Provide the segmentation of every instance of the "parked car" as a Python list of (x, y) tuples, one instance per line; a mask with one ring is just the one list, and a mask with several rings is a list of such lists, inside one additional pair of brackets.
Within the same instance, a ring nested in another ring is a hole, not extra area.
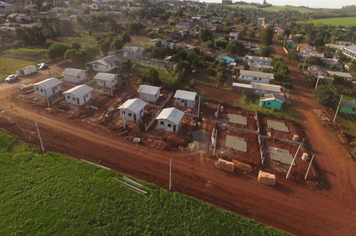
[(41, 63), (37, 65), (39, 66), (39, 70), (46, 69), (48, 67), (46, 63)]
[(5, 81), (9, 83), (14, 81), (18, 79), (18, 76), (14, 74), (12, 74), (8, 76), (5, 80)]

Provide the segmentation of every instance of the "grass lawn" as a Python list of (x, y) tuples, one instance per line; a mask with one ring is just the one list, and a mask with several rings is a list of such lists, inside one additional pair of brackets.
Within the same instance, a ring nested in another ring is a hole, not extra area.
[(343, 100), (350, 101), (354, 101), (355, 100), (356, 102), (356, 94), (343, 93)]
[(12, 74), (16, 74), (16, 70), (30, 65), (34, 65), (38, 62), (34, 61), (32, 61), (17, 59), (9, 57), (0, 57), (1, 62), (0, 65), (0, 79), (5, 79), (8, 75)]
[(325, 9), (307, 8), (301, 7), (283, 6), (271, 6), (273, 7), (261, 8), (261, 10), (273, 12), (277, 12), (282, 10), (286, 10), (297, 11), (301, 13), (303, 13), (316, 12), (321, 10), (326, 11), (330, 9)]
[(53, 43), (54, 43), (56, 42), (61, 43), (71, 44), (75, 42), (83, 45), (86, 44), (91, 45), (95, 45), (97, 41), (96, 40), (93, 36), (88, 35), (84, 34), (79, 35), (81, 36), (69, 37), (59, 37), (58, 39), (54, 40), (46, 40)]
[(312, 23), (315, 25), (329, 25), (338, 26), (340, 25), (345, 27), (352, 26), (356, 25), (356, 17), (340, 17), (338, 18), (331, 18), (319, 19), (304, 21), (297, 21), (296, 23), (302, 24), (303, 23), (308, 23), (306, 24)]
[(240, 5), (235, 4), (231, 5), (226, 5), (226, 6), (234, 8), (238, 8), (236, 7), (241, 8), (248, 8), (259, 9), (257, 6), (253, 5)]
[(1, 175), (0, 188), (0, 235), (136, 235), (290, 235), (269, 227), (265, 227), (261, 223), (241, 217), (232, 213), (201, 202), (195, 199), (176, 192), (171, 193), (152, 184), (140, 182), (145, 186), (140, 188), (150, 193), (146, 197), (121, 184), (112, 180), (113, 177), (122, 180), (122, 175), (67, 157), (52, 153), (40, 154), (38, 150), (0, 131), (0, 171)]
[(353, 119), (347, 118), (345, 114), (339, 115), (341, 114), (340, 112), (337, 119), (339, 119), (341, 120), (341, 124), (345, 133), (349, 135), (354, 136), (356, 137), (356, 123), (351, 120)]
[(281, 110), (279, 112), (278, 110), (272, 113), (271, 109), (263, 108), (259, 106), (259, 99), (255, 99), (255, 103), (246, 103), (243, 97), (242, 97), (233, 105), (236, 105), (245, 108), (246, 110), (253, 111), (258, 111), (264, 114), (271, 115), (275, 117), (289, 120), (293, 121), (297, 121), (297, 113), (295, 108), (292, 104), (288, 104), (284, 103)]

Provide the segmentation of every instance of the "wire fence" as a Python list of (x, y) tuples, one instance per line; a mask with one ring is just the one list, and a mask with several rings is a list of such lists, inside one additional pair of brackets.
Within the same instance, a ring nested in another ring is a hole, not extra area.
[(159, 70), (161, 70), (165, 71), (166, 69), (165, 65), (166, 64), (157, 62), (146, 60), (139, 59), (135, 58), (137, 59), (131, 59), (133, 62), (134, 63), (138, 65), (151, 68)]

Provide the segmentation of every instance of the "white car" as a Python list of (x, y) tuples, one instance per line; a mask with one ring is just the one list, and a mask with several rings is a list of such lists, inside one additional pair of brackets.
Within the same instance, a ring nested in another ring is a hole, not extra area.
[(12, 82), (18, 79), (18, 76), (14, 74), (12, 74), (8, 76), (5, 80), (5, 81), (9, 83), (10, 82)]

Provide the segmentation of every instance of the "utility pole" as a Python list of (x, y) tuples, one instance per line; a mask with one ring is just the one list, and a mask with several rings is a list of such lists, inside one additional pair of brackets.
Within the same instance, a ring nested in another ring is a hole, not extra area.
[(339, 110), (339, 108), (340, 108), (343, 96), (342, 94), (337, 108), (336, 112), (334, 116), (333, 123), (334, 123)]
[(169, 174), (169, 190), (171, 190), (172, 184), (172, 178), (171, 174), (172, 168), (172, 159), (170, 159), (170, 163)]
[(122, 111), (124, 112), (123, 117), (124, 129), (126, 129), (125, 120), (126, 112), (124, 108), (124, 102), (122, 105)]
[(307, 58), (305, 56), (303, 65), (302, 70), (302, 75), (303, 73), (306, 61)]
[(320, 76), (320, 72), (319, 72), (316, 84), (314, 89), (315, 91), (317, 87), (319, 82)]
[(41, 137), (38, 126), (37, 122), (35, 122), (36, 127), (38, 134), (41, 146), (42, 152), (44, 152), (44, 148)]
[(314, 157), (314, 153), (313, 155), (308, 168), (305, 176), (305, 179), (307, 179), (308, 174), (310, 170)]
[(300, 148), (303, 143), (303, 141), (299, 146), (292, 161), (290, 165), (290, 167), (287, 173), (286, 178), (287, 179), (288, 178), (293, 165), (295, 161), (297, 155)]

